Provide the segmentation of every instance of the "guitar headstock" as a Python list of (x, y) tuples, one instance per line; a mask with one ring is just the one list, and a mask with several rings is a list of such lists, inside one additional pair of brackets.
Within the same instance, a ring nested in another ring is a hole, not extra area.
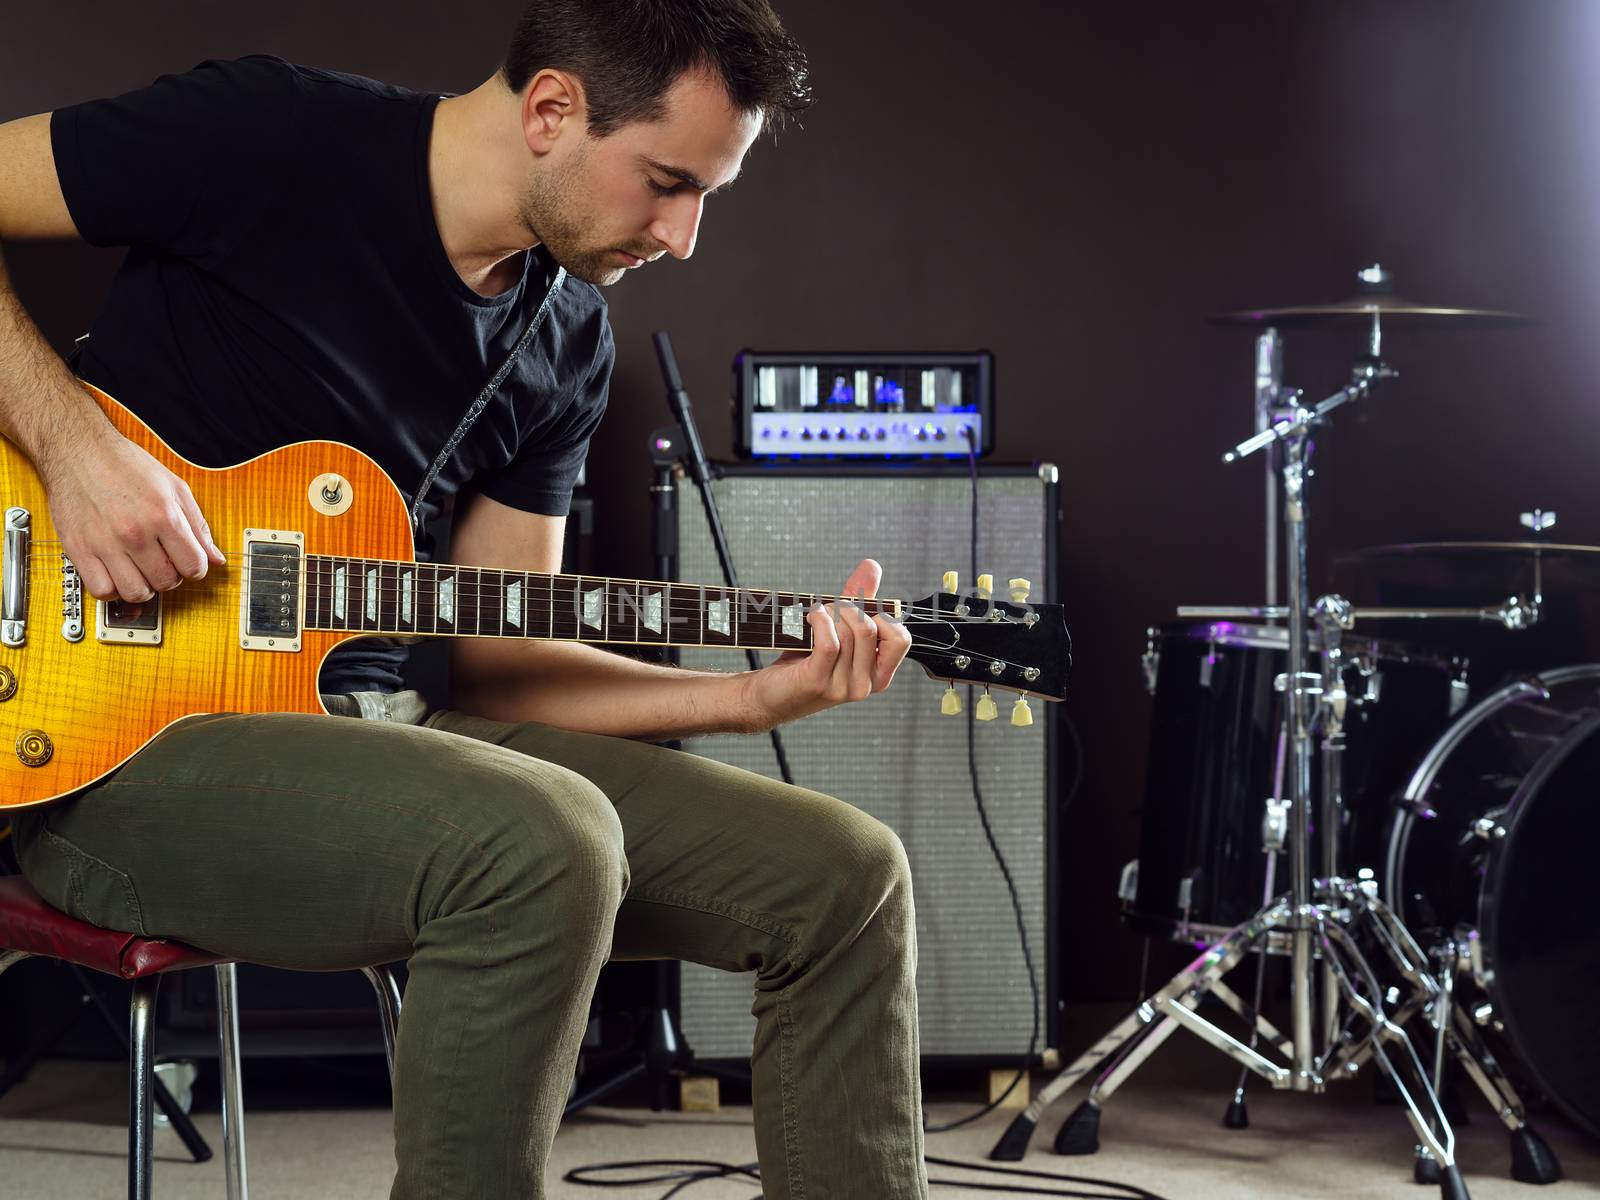
[(949, 683), (941, 709), (947, 716), (961, 712), (961, 695), (954, 690), (955, 684), (969, 684), (986, 689), (975, 710), (979, 720), (994, 719), (999, 713), (989, 689), (1021, 693), (1012, 713), (1012, 724), (1027, 725), (1033, 721), (1025, 699), (1030, 695), (1053, 701), (1062, 700), (1071, 663), (1071, 643), (1061, 605), (1029, 603), (1030, 582), (1021, 578), (1010, 580), (1007, 599), (996, 598), (991, 576), (979, 576), (976, 588), (962, 594), (954, 572), (945, 574), (944, 589), (909, 606), (904, 623), (914, 642), (907, 656), (918, 662), (931, 678)]

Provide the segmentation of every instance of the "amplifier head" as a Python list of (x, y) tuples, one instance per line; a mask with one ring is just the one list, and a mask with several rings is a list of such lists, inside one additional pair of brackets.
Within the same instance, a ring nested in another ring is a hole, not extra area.
[(785, 353), (744, 350), (734, 361), (735, 444), (741, 457), (802, 460), (966, 458), (973, 448), (980, 457), (992, 452), (994, 357), (989, 353)]

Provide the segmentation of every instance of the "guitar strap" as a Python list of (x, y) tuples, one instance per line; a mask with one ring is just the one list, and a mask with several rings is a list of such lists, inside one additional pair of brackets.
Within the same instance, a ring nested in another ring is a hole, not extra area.
[(421, 533), (421, 506), (423, 499), (450, 457), (486, 407), (522, 353), (544, 322), (555, 297), (564, 284), (567, 276), (565, 268), (559, 267), (542, 302), (515, 346), (465, 411), (454, 431), (446, 441), (418, 486), (410, 507), (410, 517), (414, 538)]

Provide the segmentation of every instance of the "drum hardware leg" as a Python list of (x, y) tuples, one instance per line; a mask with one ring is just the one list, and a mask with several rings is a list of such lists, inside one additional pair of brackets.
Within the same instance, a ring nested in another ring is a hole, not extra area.
[(1259, 1038), (1265, 1036), (1284, 1057), (1292, 1056), (1293, 1047), (1288, 1038), (1260, 1013), (1261, 988), (1259, 974), (1254, 1006), (1248, 1005), (1233, 990), (1220, 980), (1211, 984), (1210, 993), (1245, 1021), (1251, 1028), (1249, 1046), (1254, 1049)]
[[(1290, 802), (1283, 800), (1287, 755), (1285, 726), (1280, 726), (1275, 747), (1273, 778), (1273, 795), (1267, 799), (1262, 831), (1265, 858), (1262, 909), (1270, 907), (1275, 892), (1278, 855), (1283, 852), (1288, 832)], [(1247, 1019), (1251, 1024), (1249, 1048), (1255, 1050), (1262, 1031), (1276, 1041), (1285, 1058), (1292, 1058), (1292, 1046), (1278, 1030), (1265, 1022), (1261, 1015), (1265, 976), (1270, 958), (1266, 942), (1258, 946), (1256, 958), (1257, 968), (1253, 1006)], [(1224, 1113), (1223, 1126), (1238, 1131), (1249, 1127), (1246, 1091), (1251, 1072), (1249, 1067), (1242, 1065), (1233, 1096)], [(1218, 980), (1212, 992), (1227, 1004), (1231, 996), (1235, 1002), (1230, 1004), (1241, 1016), (1246, 1015), (1235, 994)], [(1275, 487), (1270, 463), (1268, 470), (1269, 492)], [(1269, 566), (1269, 575), (1275, 575), (1275, 568)]]
[[(1414, 1046), (1404, 1030), (1385, 1014), (1381, 1006), (1382, 989), (1351, 934), (1338, 924), (1319, 919), (1318, 930), (1325, 961), (1330, 964), (1346, 1000), (1370, 1024), (1369, 1042), (1373, 1058), (1394, 1085), (1421, 1145), (1441, 1169), (1438, 1179), (1443, 1200), (1465, 1200), (1467, 1193), (1454, 1159), (1454, 1135)], [(1405, 1074), (1390, 1055), (1388, 1045), (1397, 1046), (1403, 1053), (1401, 1063), (1407, 1067), (1429, 1110), (1427, 1120), (1407, 1084)], [(1363, 994), (1351, 977), (1351, 968), (1357, 972), (1368, 994)], [(1422, 1154), (1419, 1148), (1417, 1172), (1422, 1172)]]
[[(1453, 984), (1457, 965), (1454, 942), (1450, 941), (1444, 946), (1436, 948), (1437, 980), (1437, 991), (1427, 1011), (1427, 1019), (1435, 1031), (1433, 1087), (1436, 1096), (1443, 1097), (1445, 1088), (1444, 1068), (1449, 1031), (1449, 1015), (1453, 1008)], [(1419, 1183), (1439, 1183), (1439, 1166), (1426, 1148), (1418, 1145), (1413, 1178)], [(1433, 1132), (1440, 1132), (1436, 1123)]]
[[(1215, 981), (1235, 967), (1257, 942), (1289, 921), (1290, 905), (1282, 898), (1208, 948), (1167, 983), (1051, 1079), (1023, 1112), (1019, 1113), (988, 1154), (992, 1161), (1020, 1161), (1042, 1115), (1050, 1105), (1108, 1059), (1114, 1059), (1110, 1071), (1116, 1071), (1137, 1049), (1144, 1036), (1154, 1033), (1157, 1022), (1168, 1029), (1159, 1039), (1164, 1040), (1174, 1026), (1162, 1006), (1183, 996), (1198, 1003)], [(1085, 1101), (1069, 1119), (1056, 1141), (1080, 1145), (1098, 1141), (1088, 1136), (1098, 1130), (1099, 1104)], [(1133, 1062), (1116, 1082), (1120, 1083), (1138, 1064)], [(1106, 1080), (1098, 1081), (1103, 1095)], [(1153, 1044), (1139, 1062), (1156, 1048)]]
[[(1393, 912), (1379, 900), (1369, 904), (1375, 920), (1374, 929), (1396, 967), (1420, 990), (1393, 1018), (1402, 1027), (1416, 1013), (1418, 1000), (1427, 996), (1428, 1021), (1436, 1033), (1434, 1088), (1442, 1103), (1445, 1093), (1444, 1066), (1446, 1053), (1451, 1054), (1484, 1095), (1510, 1134), (1513, 1179), (1534, 1184), (1552, 1183), (1563, 1177), (1559, 1161), (1542, 1137), (1527, 1124), (1525, 1110), (1517, 1094), (1454, 996), (1454, 981), (1461, 968), (1460, 944), (1453, 939), (1438, 947), (1435, 956), (1439, 963), (1437, 978), (1420, 970), (1415, 963), (1422, 950)], [(1438, 1170), (1423, 1147), (1419, 1147), (1415, 1176), (1419, 1182), (1438, 1182)]]
[(1465, 1011), (1458, 1006), (1452, 1006), (1449, 1041), (1459, 1063), (1485, 1096), (1509, 1131), (1512, 1178), (1520, 1182), (1539, 1185), (1556, 1182), (1564, 1177), (1558, 1158), (1545, 1141), (1527, 1122), (1524, 1106), (1497, 1061), (1482, 1041)]

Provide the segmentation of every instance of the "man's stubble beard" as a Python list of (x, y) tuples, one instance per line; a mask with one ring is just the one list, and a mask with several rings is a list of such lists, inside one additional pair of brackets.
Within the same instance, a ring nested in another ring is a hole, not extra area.
[(586, 230), (578, 220), (570, 218), (567, 213), (586, 209), (586, 195), (577, 180), (586, 156), (580, 153), (574, 160), (556, 171), (534, 177), (523, 197), (519, 216), (529, 233), (543, 244), (553, 259), (571, 274), (592, 284), (605, 287), (615, 283), (627, 272), (608, 260), (612, 251), (586, 244)]

